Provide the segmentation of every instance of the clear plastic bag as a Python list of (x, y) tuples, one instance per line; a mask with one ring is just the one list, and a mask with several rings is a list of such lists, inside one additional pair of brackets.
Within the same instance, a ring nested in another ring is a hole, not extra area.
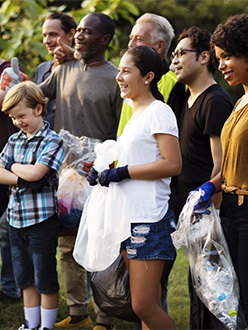
[(83, 208), (86, 200), (92, 190), (85, 178), (85, 173), (83, 170), (83, 166), (84, 162), (91, 162), (96, 158), (96, 154), (94, 150), (95, 145), (99, 143), (101, 140), (85, 137), (77, 137), (65, 130), (61, 130), (59, 134), (62, 137), (65, 150), (65, 156), (59, 174), (59, 185), (57, 194), (58, 196), (60, 212), (60, 222), (63, 227), (70, 229), (78, 227), (82, 213)]
[(194, 206), (202, 195), (202, 191), (191, 191), (180, 215), (176, 231), (171, 234), (174, 245), (177, 249), (182, 248), (186, 250), (187, 255), (194, 287), (198, 296), (205, 305), (224, 325), (228, 329), (246, 329), (243, 313), (239, 306), (239, 289), (238, 280), (234, 270), (228, 248), (221, 225), (220, 219), (212, 203), (209, 207), (210, 214), (198, 214), (194, 213)]
[[(73, 255), (74, 259), (88, 271), (100, 271), (104, 270), (112, 264), (118, 256), (120, 251), (120, 243), (130, 236), (129, 209), (125, 195), (117, 183), (111, 182), (108, 187), (103, 187), (98, 184), (93, 189), (85, 204), (76, 239)], [(94, 148), (97, 153), (97, 157), (94, 163), (94, 167), (99, 173), (106, 168), (114, 161), (118, 159), (119, 152), (117, 142), (113, 140), (108, 140), (98, 145)]]

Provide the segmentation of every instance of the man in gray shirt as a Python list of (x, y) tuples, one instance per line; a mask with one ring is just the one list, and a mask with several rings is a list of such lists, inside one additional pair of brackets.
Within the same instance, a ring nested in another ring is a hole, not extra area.
[[(77, 28), (75, 36), (75, 51), (74, 55), (77, 60), (68, 61), (54, 69), (48, 78), (40, 86), (46, 96), (50, 99), (56, 99), (56, 106), (54, 128), (58, 133), (62, 129), (67, 130), (71, 133), (77, 136), (86, 136), (99, 139), (103, 141), (107, 139), (115, 139), (119, 120), (122, 103), (119, 88), (115, 80), (118, 71), (116, 67), (105, 58), (105, 51), (114, 34), (114, 23), (110, 17), (101, 13), (92, 13), (83, 18)], [(61, 253), (61, 268), (63, 281), (68, 300), (70, 316), (55, 325), (66, 328), (76, 326), (80, 326), (89, 327), (91, 322), (88, 316), (86, 281), (86, 273), (84, 269), (74, 261), (72, 254), (75, 242), (75, 236), (61, 236), (59, 239), (59, 246)]]

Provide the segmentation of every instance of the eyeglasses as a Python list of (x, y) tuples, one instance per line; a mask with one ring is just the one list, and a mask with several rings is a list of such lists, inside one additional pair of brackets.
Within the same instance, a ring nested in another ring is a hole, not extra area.
[(172, 60), (176, 57), (178, 57), (179, 60), (186, 52), (196, 52), (197, 54), (197, 50), (187, 49), (183, 49), (181, 48), (174, 52), (172, 52), (171, 59)]

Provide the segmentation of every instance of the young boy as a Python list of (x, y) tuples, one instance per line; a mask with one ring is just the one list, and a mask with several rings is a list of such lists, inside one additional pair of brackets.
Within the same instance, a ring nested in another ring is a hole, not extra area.
[(37, 85), (27, 80), (11, 88), (6, 95), (2, 107), (2, 111), (10, 116), (13, 123), (21, 130), (10, 137), (0, 156), (0, 184), (11, 185), (11, 189), (8, 210), (9, 232), (14, 273), (17, 284), (23, 291), (25, 323), (18, 329), (53, 329), (57, 314), (59, 285), (57, 280), (56, 263), (56, 248), (59, 229), (58, 210), (58, 203), (56, 191), (58, 186), (58, 171), (63, 159), (64, 152), (61, 139), (54, 131), (49, 128), (49, 124), (43, 122), (43, 118), (46, 114), (46, 104), (48, 100)]

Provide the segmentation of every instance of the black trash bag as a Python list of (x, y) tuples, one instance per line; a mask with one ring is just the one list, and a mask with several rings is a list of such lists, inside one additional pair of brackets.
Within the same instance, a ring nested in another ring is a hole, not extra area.
[(129, 275), (122, 254), (120, 254), (118, 258), (104, 271), (94, 272), (91, 278), (91, 285), (93, 293), (94, 300), (98, 307), (106, 314), (113, 317), (132, 322), (138, 322), (139, 320), (138, 316), (134, 312), (131, 305), (131, 301), (129, 281)]

